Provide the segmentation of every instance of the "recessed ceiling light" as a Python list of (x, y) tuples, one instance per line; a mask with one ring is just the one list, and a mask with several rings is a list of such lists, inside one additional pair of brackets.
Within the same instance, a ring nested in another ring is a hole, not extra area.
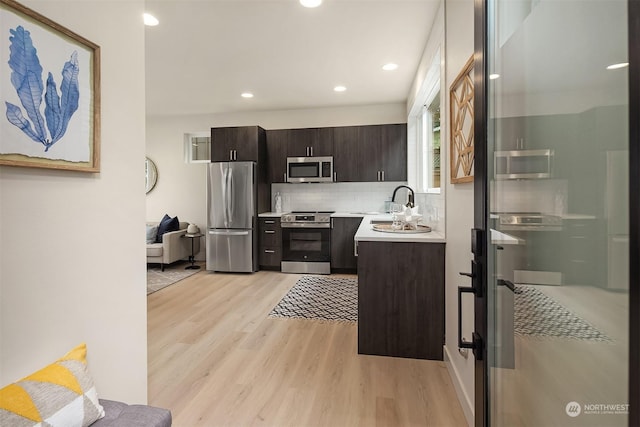
[(152, 15), (148, 13), (144, 13), (143, 15), (143, 19), (144, 25), (149, 26), (155, 26), (159, 24), (159, 22), (157, 18), (156, 18)]
[(252, 98), (255, 96), (251, 93), (249, 92), (245, 92), (240, 95), (244, 98)]
[(338, 92), (342, 92), (346, 91), (346, 87), (344, 86), (336, 86), (335, 88), (334, 86), (334, 91)]
[(394, 63), (386, 63), (382, 68), (383, 70), (388, 71), (396, 70), (398, 67), (398, 65)]
[(322, 0), (300, 0), (300, 4), (305, 7), (310, 8), (314, 8), (320, 6), (322, 2)]
[(622, 62), (624, 63), (620, 63), (612, 64), (606, 67), (609, 70), (611, 70), (623, 68), (628, 66), (630, 64), (627, 62)]
[(489, 79), (492, 80), (498, 79), (500, 76), (500, 74), (494, 73), (489, 75)]

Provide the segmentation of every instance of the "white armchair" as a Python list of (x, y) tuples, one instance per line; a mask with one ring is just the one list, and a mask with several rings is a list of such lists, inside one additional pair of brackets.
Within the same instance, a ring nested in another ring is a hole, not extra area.
[[(179, 222), (179, 230), (163, 234), (162, 239), (162, 243), (147, 243), (147, 263), (159, 263), (163, 272), (165, 266), (179, 260), (186, 259), (191, 255), (191, 239), (181, 237), (186, 234), (188, 222)], [(194, 254), (198, 253), (200, 249), (200, 244), (199, 239), (195, 239), (194, 244)], [(147, 222), (147, 225), (153, 225), (157, 226), (158, 222)]]

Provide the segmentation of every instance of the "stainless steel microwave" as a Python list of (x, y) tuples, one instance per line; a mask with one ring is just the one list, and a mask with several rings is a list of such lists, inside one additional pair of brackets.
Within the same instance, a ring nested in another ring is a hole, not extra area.
[(496, 179), (538, 179), (551, 178), (553, 175), (553, 164), (554, 150), (550, 149), (542, 149), (538, 150), (522, 150), (500, 151), (495, 152), (494, 170)]
[(324, 157), (287, 157), (287, 182), (292, 183), (306, 183), (333, 182), (333, 156), (326, 156)]

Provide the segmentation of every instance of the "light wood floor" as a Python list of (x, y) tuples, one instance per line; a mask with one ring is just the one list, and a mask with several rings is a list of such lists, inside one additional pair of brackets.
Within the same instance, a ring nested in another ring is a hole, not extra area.
[(349, 323), (271, 318), (267, 315), (300, 276), (273, 272), (260, 272), (249, 275), (202, 272), (148, 296), (149, 404), (171, 409), (175, 427), (208, 426), (467, 426), (444, 362), (357, 355), (357, 325)]

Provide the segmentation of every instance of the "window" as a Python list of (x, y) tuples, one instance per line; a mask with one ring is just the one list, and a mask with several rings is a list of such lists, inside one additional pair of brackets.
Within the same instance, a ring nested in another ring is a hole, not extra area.
[(210, 134), (205, 132), (199, 133), (191, 133), (185, 134), (184, 143), (185, 163), (207, 163), (211, 161), (211, 147)]
[(429, 105), (423, 105), (419, 128), (420, 130), (420, 136), (418, 139), (418, 147), (422, 152), (420, 169), (423, 173), (420, 173), (420, 188), (427, 190), (435, 190), (440, 189), (440, 183), (441, 171), (440, 167), (441, 161), (440, 151), (441, 147), (440, 128), (440, 92), (438, 91)]
[(442, 90), (440, 76), (440, 54), (438, 50), (434, 56), (431, 66), (425, 77), (422, 87), (417, 95), (409, 116), (409, 123), (410, 141), (414, 141), (410, 149), (415, 155), (415, 160), (409, 162), (410, 169), (416, 172), (410, 174), (410, 181), (415, 185), (418, 192), (425, 193), (441, 193), (442, 156), (441, 151), (441, 96)]

